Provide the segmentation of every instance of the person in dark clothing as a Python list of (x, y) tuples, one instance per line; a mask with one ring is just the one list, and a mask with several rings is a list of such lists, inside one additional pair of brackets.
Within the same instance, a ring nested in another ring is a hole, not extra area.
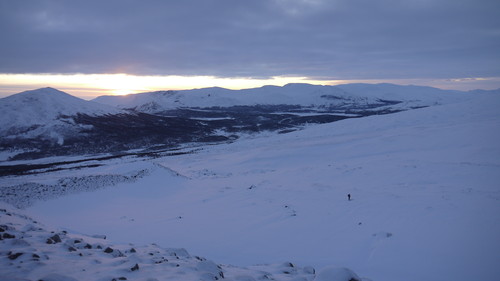
[(346, 195), (348, 196), (348, 201), (351, 201), (351, 194)]

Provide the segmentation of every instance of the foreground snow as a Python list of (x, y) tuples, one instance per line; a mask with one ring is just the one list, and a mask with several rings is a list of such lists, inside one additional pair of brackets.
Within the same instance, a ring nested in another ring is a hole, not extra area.
[[(222, 263), (243, 266), (265, 263), (273, 264), (285, 261), (327, 269), (322, 276), (349, 275), (348, 271), (327, 270), (330, 265), (350, 268), (360, 275), (375, 280), (397, 281), (446, 280), (495, 280), (500, 276), (499, 216), (500, 212), (500, 100), (498, 96), (485, 95), (466, 102), (409, 111), (395, 114), (346, 120), (324, 125), (312, 126), (302, 131), (264, 138), (241, 140), (232, 144), (207, 147), (198, 153), (136, 162), (137, 168), (155, 166), (148, 175), (133, 182), (124, 182), (94, 192), (75, 194), (36, 204), (26, 210), (46, 223), (78, 233), (105, 233), (111, 240), (123, 243), (149, 244), (154, 242), (163, 247), (172, 246), (185, 247), (195, 254), (209, 257)], [(58, 174), (48, 174), (30, 178), (31, 182), (41, 182)], [(347, 202), (348, 192), (354, 198)]]
[[(65, 231), (50, 231), (42, 224), (10, 206), (0, 202), (0, 218), (2, 223), (0, 227), (0, 280), (34, 280), (57, 281), (90, 280), (194, 280), (239, 280), (243, 281), (252, 280), (315, 280), (315, 270), (311, 267), (300, 267), (288, 262), (282, 264), (254, 266), (245, 268), (226, 265), (220, 265), (201, 257), (191, 255), (184, 249), (162, 248), (155, 244), (140, 246), (129, 244), (118, 245), (110, 243), (104, 235), (89, 236), (76, 234)], [(327, 280), (320, 276), (345, 274), (348, 270), (341, 268), (335, 268), (333, 274), (330, 270), (319, 274), (318, 280)]]

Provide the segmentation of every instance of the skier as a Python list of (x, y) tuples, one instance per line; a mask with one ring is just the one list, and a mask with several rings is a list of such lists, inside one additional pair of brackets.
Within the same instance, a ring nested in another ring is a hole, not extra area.
[(351, 201), (351, 194), (346, 195), (348, 196), (348, 201)]

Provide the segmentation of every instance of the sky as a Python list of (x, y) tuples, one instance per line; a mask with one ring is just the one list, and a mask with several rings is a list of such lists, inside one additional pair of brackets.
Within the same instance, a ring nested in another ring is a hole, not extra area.
[(282, 85), (292, 82), (300, 82), (329, 85), (354, 82), (411, 84), (426, 85), (459, 90), (500, 88), (500, 1), (496, 0), (209, 0), (162, 1), (158, 0), (95, 0), (77, 1), (55, 0), (0, 0), (0, 96), (40, 87), (51, 86), (87, 98), (102, 94), (121, 94), (160, 89), (180, 89), (218, 86), (236, 89), (261, 86), (267, 84)]

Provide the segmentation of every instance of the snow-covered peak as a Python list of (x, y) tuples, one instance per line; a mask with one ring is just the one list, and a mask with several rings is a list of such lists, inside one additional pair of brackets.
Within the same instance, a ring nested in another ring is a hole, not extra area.
[(0, 124), (1, 132), (5, 132), (12, 127), (19, 127), (26, 128), (38, 125), (47, 125), (54, 122), (61, 116), (73, 116), (79, 114), (94, 115), (116, 114), (121, 112), (121, 110), (105, 105), (81, 99), (53, 88), (47, 87), (23, 92), (0, 99)]
[(21, 97), (29, 98), (33, 98), (33, 95), (36, 95), (36, 97), (41, 98), (58, 98), (56, 97), (62, 98), (67, 97), (65, 98), (74, 97), (64, 92), (51, 87), (43, 87), (45, 88), (40, 88), (38, 89), (25, 91), (14, 95), (9, 96), (8, 98)]

